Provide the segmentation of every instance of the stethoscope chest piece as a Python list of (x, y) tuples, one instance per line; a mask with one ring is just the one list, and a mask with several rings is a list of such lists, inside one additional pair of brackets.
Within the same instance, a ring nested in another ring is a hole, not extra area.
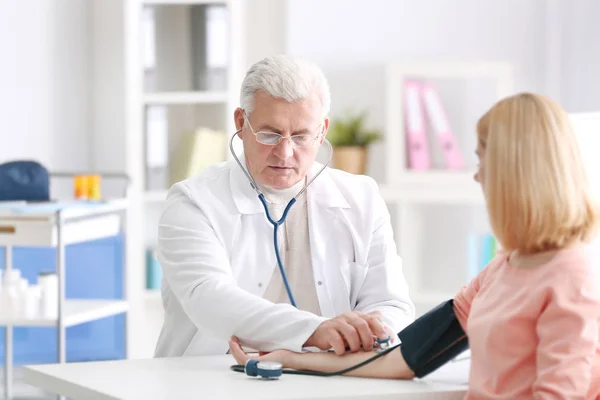
[(271, 380), (278, 379), (282, 374), (283, 367), (281, 363), (277, 362), (251, 360), (246, 361), (245, 367), (245, 371), (248, 376), (259, 377), (263, 379), (267, 379)]
[(390, 340), (391, 342), (391, 338), (387, 337), (389, 338), (381, 339), (377, 339), (375, 343), (376, 348), (375, 351), (378, 352), (382, 352), (390, 348), (391, 345)]

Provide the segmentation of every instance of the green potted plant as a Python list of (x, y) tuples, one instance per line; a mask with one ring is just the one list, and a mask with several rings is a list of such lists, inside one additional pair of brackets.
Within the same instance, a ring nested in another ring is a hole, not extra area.
[(368, 149), (369, 144), (381, 139), (382, 135), (379, 130), (365, 128), (365, 120), (367, 112), (356, 114), (347, 111), (344, 116), (339, 118), (333, 118), (327, 134), (327, 138), (334, 148), (333, 159), (333, 167), (355, 174), (364, 174), (366, 170)]

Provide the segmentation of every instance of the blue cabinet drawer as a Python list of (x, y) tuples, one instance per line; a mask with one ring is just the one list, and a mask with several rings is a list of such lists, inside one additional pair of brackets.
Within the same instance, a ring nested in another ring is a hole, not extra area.
[[(89, 299), (123, 299), (123, 235), (66, 246), (65, 268), (66, 298)], [(67, 361), (81, 361), (115, 359), (123, 359), (125, 355), (125, 316), (122, 314), (66, 328), (66, 351)], [(14, 327), (13, 340), (14, 364), (52, 363), (57, 361), (57, 329), (53, 327)], [(13, 247), (13, 267), (21, 270), (22, 276), (32, 284), (36, 284), (39, 271), (56, 271), (56, 250), (52, 248), (35, 248)], [(5, 330), (0, 328), (0, 352), (4, 355), (5, 345), (4, 340)], [(0, 267), (4, 269), (5, 249), (0, 247)], [(3, 356), (0, 364), (4, 363)]]

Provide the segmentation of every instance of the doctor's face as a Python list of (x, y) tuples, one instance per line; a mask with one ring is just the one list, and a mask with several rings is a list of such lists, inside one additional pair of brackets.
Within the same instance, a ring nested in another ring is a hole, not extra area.
[[(276, 189), (289, 188), (304, 178), (315, 161), (322, 139), (318, 134), (326, 135), (329, 123), (329, 119), (321, 117), (321, 105), (318, 96), (314, 95), (306, 99), (292, 103), (271, 96), (259, 90), (255, 95), (252, 113), (246, 114), (239, 107), (234, 114), (237, 129), (243, 128), (239, 134), (242, 140), (246, 162), (249, 171), (257, 182)], [(280, 134), (283, 138), (277, 143), (279, 138), (275, 134)], [(274, 144), (266, 144), (260, 142), (268, 142)]]

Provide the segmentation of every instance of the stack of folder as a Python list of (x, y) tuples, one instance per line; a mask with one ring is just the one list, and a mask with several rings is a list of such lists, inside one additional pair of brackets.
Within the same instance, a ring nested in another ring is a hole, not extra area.
[(169, 177), (171, 186), (175, 183), (193, 176), (201, 172), (208, 167), (214, 164), (225, 161), (227, 156), (227, 136), (225, 132), (209, 129), (211, 128), (202, 127), (192, 132), (184, 133), (178, 144), (176, 151), (169, 164)]
[[(409, 168), (415, 170), (428, 170), (432, 167), (428, 134), (428, 128), (431, 128), (444, 157), (445, 167), (450, 170), (459, 170), (463, 168), (464, 162), (457, 140), (448, 121), (446, 113), (437, 91), (432, 84), (413, 80), (406, 80), (405, 86), (406, 144)], [(429, 119), (429, 125), (425, 122)]]

